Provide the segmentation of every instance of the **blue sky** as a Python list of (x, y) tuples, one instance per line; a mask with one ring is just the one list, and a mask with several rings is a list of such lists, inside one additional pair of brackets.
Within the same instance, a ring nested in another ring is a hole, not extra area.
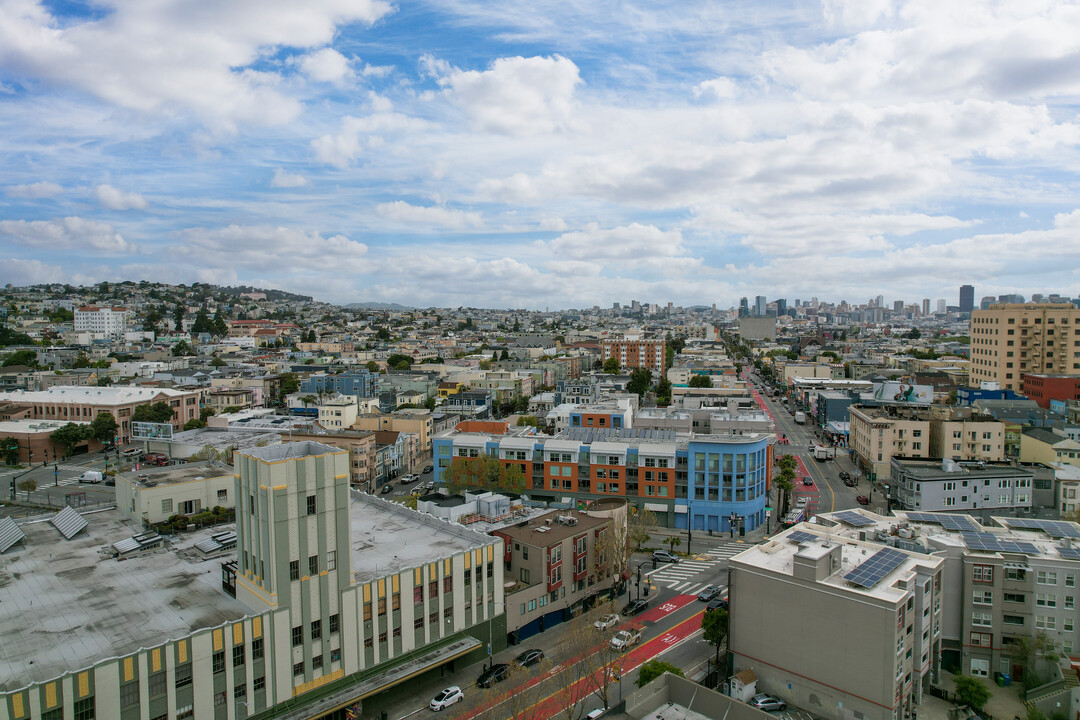
[(1078, 294), (1080, 207), (1077, 189), (1080, 79), (1080, 6), (1063, 2), (967, 0), (870, 0), (687, 2), (591, 0), (388, 2), (380, 0), (181, 0), (77, 2), (0, 1), (0, 283), (89, 282), (125, 279), (262, 285), (304, 293), (332, 302), (375, 300), (415, 305), (557, 308), (630, 301), (731, 306), (741, 295), (837, 300), (956, 298), (959, 284), (972, 283), (977, 297), (1008, 292)]

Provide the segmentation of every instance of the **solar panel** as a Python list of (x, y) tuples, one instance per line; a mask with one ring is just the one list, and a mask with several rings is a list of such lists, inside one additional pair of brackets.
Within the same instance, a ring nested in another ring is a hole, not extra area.
[(26, 537), (23, 531), (11, 517), (0, 518), (0, 553), (5, 552), (18, 542), (22, 541)]
[(966, 516), (921, 512), (907, 512), (906, 517), (912, 521), (935, 524), (939, 524), (945, 529), (962, 531), (963, 532), (981, 532), (980, 527), (973, 523)]
[(848, 510), (834, 513), (833, 517), (849, 525), (856, 527), (862, 527), (877, 524), (873, 521), (854, 511)]
[(50, 521), (59, 531), (64, 538), (69, 540), (75, 535), (87, 527), (88, 521), (73, 508), (69, 506), (65, 508), (55, 515)]
[(1016, 528), (1031, 529), (1040, 530), (1055, 538), (1080, 538), (1080, 531), (1071, 523), (1063, 521), (1044, 520), (1028, 518), (1007, 519), (1008, 526)]
[(892, 548), (883, 548), (846, 575), (843, 579), (865, 588), (872, 588), (886, 575), (904, 562), (908, 554)]
[(1034, 555), (1040, 554), (1038, 548), (1031, 543), (1019, 542), (1001, 538), (991, 533), (980, 532), (976, 533), (966, 532), (962, 534), (965, 545), (970, 549), (994, 552), (1010, 552)]
[(818, 536), (808, 532), (802, 531), (795, 531), (786, 536), (788, 539), (798, 543), (806, 542), (818, 539)]
[(931, 513), (915, 512), (907, 512), (906, 517), (910, 520), (917, 522), (940, 524), (940, 517)]
[(1064, 547), (1056, 546), (1055, 548), (1062, 557), (1068, 559), (1080, 560), (1080, 548), (1072, 547)]

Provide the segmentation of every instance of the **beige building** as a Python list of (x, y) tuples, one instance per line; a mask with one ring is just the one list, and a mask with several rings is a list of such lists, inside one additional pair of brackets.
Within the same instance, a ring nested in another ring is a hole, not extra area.
[(857, 465), (866, 473), (874, 473), (875, 478), (883, 480), (889, 477), (892, 457), (915, 459), (948, 458), (955, 460), (999, 462), (1005, 459), (1004, 424), (990, 417), (976, 414), (969, 408), (953, 408), (946, 406), (917, 407), (895, 406), (873, 407), (854, 405), (850, 407), (849, 446), (855, 451)]
[(197, 462), (162, 468), (147, 467), (139, 471), (122, 473), (116, 477), (116, 494), (117, 508), (124, 517), (143, 525), (162, 523), (175, 515), (194, 515), (215, 507), (234, 508), (235, 477), (231, 466), (212, 462)]
[(424, 409), (407, 409), (396, 411), (390, 414), (365, 414), (357, 417), (352, 426), (355, 430), (384, 431), (394, 431), (412, 434), (418, 437), (419, 452), (423, 454), (431, 452), (431, 439), (433, 435), (433, 421), (431, 411)]
[(792, 705), (804, 708), (815, 716), (840, 720), (898, 720), (909, 716), (940, 664), (943, 559), (853, 539), (837, 540), (818, 526), (805, 523), (762, 544), (750, 548), (729, 560), (730, 650), (733, 673), (750, 670), (758, 677), (757, 691), (777, 694)]
[(970, 331), (971, 347), (970, 381), (974, 387), (985, 381), (997, 381), (1002, 388), (1021, 391), (1022, 376), (1027, 373), (1080, 375), (1080, 309), (1070, 304), (993, 304), (986, 310), (972, 311)]
[(348, 430), (330, 434), (292, 433), (291, 438), (296, 441), (309, 441), (320, 442), (346, 450), (349, 454), (349, 483), (358, 489), (370, 492), (375, 489), (368, 485), (375, 480), (376, 452), (376, 437), (374, 431), (362, 431)]
[(335, 431), (350, 428), (354, 423), (360, 411), (358, 404), (352, 397), (342, 396), (327, 398), (318, 404), (318, 424), (327, 429)]
[(1057, 463), (1076, 466), (1080, 466), (1080, 442), (1074, 437), (1069, 437), (1046, 428), (1027, 428), (1022, 432), (1020, 440), (1020, 453), (1019, 460), (1023, 463), (1038, 463), (1046, 465), (1051, 465)]

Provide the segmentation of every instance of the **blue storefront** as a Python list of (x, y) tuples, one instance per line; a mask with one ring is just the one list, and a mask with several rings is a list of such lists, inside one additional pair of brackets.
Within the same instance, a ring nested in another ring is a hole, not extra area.
[(765, 509), (768, 503), (766, 480), (768, 460), (768, 448), (773, 439), (773, 435), (755, 435), (743, 437), (697, 437), (689, 442), (687, 451), (688, 483), (688, 499), (676, 501), (677, 506), (685, 506), (686, 510), (675, 515), (675, 527), (686, 528), (689, 521), (693, 530), (727, 533), (731, 530), (731, 518), (733, 513), (746, 531), (752, 530), (765, 522)]

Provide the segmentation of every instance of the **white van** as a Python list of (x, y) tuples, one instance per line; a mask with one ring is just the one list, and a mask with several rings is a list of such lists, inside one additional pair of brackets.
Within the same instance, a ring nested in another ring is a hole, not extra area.
[(103, 473), (100, 471), (87, 470), (79, 478), (79, 483), (101, 483), (103, 480)]

